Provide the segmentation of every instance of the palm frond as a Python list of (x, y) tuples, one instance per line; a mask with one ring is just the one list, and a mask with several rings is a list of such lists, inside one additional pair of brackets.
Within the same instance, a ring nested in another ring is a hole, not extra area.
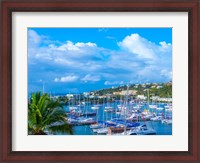
[[(57, 131), (71, 134), (72, 132), (72, 127), (69, 126), (66, 122), (67, 115), (66, 115), (65, 111), (62, 106), (57, 100), (55, 101), (49, 98), (50, 97), (46, 94), (42, 94), (41, 96), (41, 92), (36, 92), (31, 95), (31, 98), (28, 104), (28, 124), (29, 128), (28, 128), (31, 132), (35, 132), (35, 134), (45, 133), (44, 132), (45, 129), (50, 127), (52, 131)], [(62, 124), (58, 126), (56, 126), (54, 125), (58, 123)]]
[(48, 127), (48, 130), (52, 132), (55, 132), (60, 133), (58, 132), (62, 133), (66, 133), (72, 135), (73, 133), (73, 127), (72, 126), (67, 124), (68, 123), (63, 123), (62, 125), (62, 123), (58, 125), (55, 125)]

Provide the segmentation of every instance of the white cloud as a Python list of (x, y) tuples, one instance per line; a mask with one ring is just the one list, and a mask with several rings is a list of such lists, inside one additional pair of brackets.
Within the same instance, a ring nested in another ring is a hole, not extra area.
[[(42, 60), (46, 61), (51, 60), (52, 63), (66, 65), (74, 67), (81, 66), (83, 66), (82, 68), (84, 68), (84, 64), (78, 64), (81, 63), (86, 63), (92, 59), (90, 58), (96, 59), (100, 59), (102, 58), (101, 53), (101, 51), (104, 51), (104, 48), (102, 48), (98, 47), (95, 43), (89, 42), (82, 42), (72, 43), (74, 42), (68, 40), (64, 43), (55, 44), (54, 42), (59, 42), (57, 41), (53, 41), (49, 40), (47, 41), (45, 36), (41, 36), (36, 33), (35, 31), (31, 30), (29, 30), (29, 45), (28, 54), (29, 58), (32, 58), (31, 62), (33, 62), (35, 58), (37, 60)], [(94, 65), (90, 65), (91, 68), (94, 68)], [(40, 46), (41, 41), (44, 45)], [(50, 42), (47, 44), (44, 43)]]
[(73, 42), (69, 41), (68, 41), (64, 44), (63, 44), (60, 46), (56, 48), (57, 47), (53, 46), (54, 49), (61, 51), (80, 51), (80, 53), (83, 49), (84, 48), (98, 47), (97, 46), (95, 43), (87, 42), (88, 43), (78, 42), (74, 44)]
[(34, 30), (28, 30), (28, 36), (29, 42), (33, 43), (34, 44), (39, 44), (41, 40), (41, 36), (37, 34)]
[(86, 82), (91, 81), (92, 82), (96, 82), (100, 80), (100, 76), (99, 75), (95, 75), (87, 74), (86, 76), (81, 79), (81, 80)]
[(68, 60), (64, 58), (58, 57), (59, 58), (55, 58), (54, 61), (55, 63), (66, 66), (72, 66), (76, 63), (75, 62)]
[(172, 79), (172, 71), (165, 69), (161, 70), (161, 71), (160, 75), (165, 77), (169, 79)]
[(121, 47), (121, 48), (126, 50), (130, 52), (131, 53), (136, 54), (138, 58), (151, 60), (155, 60), (160, 59), (159, 56), (160, 51), (162, 53), (163, 53), (171, 51), (171, 44), (164, 41), (160, 42), (159, 45), (157, 45), (154, 43), (140, 36), (140, 35), (136, 33), (125, 37), (122, 41), (117, 44)]
[(122, 81), (112, 81), (114, 82), (109, 81), (105, 81), (104, 84), (105, 85), (121, 85), (125, 83)]
[(86, 46), (90, 47), (94, 47), (98, 46), (94, 43), (89, 42), (85, 43), (79, 42), (75, 44), (75, 46), (80, 47), (86, 47)]
[(172, 48), (172, 45), (169, 43), (167, 43), (164, 41), (158, 43), (162, 46), (158, 49), (162, 52), (171, 52)]
[(73, 51), (77, 51), (80, 49), (74, 45), (71, 41), (67, 41), (67, 43), (62, 45), (58, 47), (57, 46), (57, 50), (64, 51), (68, 51), (66, 50)]
[(171, 44), (169, 43), (167, 43), (164, 41), (159, 43), (162, 47), (166, 49), (171, 47)]
[(79, 77), (74, 75), (70, 75), (68, 76), (57, 78), (54, 79), (54, 82), (73, 82), (77, 80), (78, 78)]
[(139, 79), (140, 80), (144, 80), (146, 77), (146, 79), (159, 78), (159, 74), (158, 76), (160, 70), (159, 70), (158, 66), (153, 66), (149, 65), (147, 66), (142, 69), (141, 69), (137, 72)]
[[(153, 43), (137, 34), (131, 34), (125, 37), (118, 43), (119, 49), (117, 50), (100, 47), (95, 42), (73, 42), (69, 40), (63, 43), (55, 40), (46, 40), (49, 38), (43, 36), (32, 30), (29, 30), (29, 46), (28, 51), (29, 59), (28, 61), (30, 70), (34, 71), (36, 66), (38, 71), (41, 75), (39, 79), (43, 77), (45, 73), (48, 74), (45, 80), (54, 79), (54, 82), (59, 82), (73, 84), (74, 81), (79, 82), (83, 84), (87, 82), (93, 83), (101, 80), (104, 81), (104, 85), (120, 85), (128, 82), (129, 81), (135, 81), (142, 82), (146, 80), (153, 81), (171, 80), (170, 75), (172, 64), (172, 45), (164, 41), (162, 41), (158, 44)], [(65, 75), (67, 71), (69, 74)], [(125, 83), (121, 82), (122, 79)]]
[(156, 57), (152, 48), (154, 45), (154, 44), (150, 42), (144, 38), (143, 38), (138, 34), (131, 34), (130, 36), (126, 36), (123, 41), (118, 43), (119, 46), (129, 51), (130, 52), (138, 55), (138, 57), (148, 59), (154, 59)]
[(59, 78), (55, 78), (54, 81), (55, 82), (59, 82), (61, 80)]

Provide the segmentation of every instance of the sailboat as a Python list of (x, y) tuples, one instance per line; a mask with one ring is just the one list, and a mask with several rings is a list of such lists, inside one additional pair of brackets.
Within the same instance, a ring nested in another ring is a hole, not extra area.
[(171, 125), (172, 123), (172, 117), (171, 116), (172, 112), (172, 108), (166, 109), (165, 107), (165, 117), (161, 122), (165, 124)]
[(138, 127), (133, 128), (127, 132), (127, 135), (156, 135), (156, 130), (151, 128), (147, 128), (146, 124), (143, 125)]
[(93, 129), (97, 129), (102, 127), (102, 125), (98, 124), (98, 114), (99, 106), (95, 106), (91, 107), (92, 110), (96, 110), (96, 124), (94, 124), (90, 125), (90, 128)]
[(107, 125), (109, 124), (105, 123), (107, 122), (107, 113), (111, 111), (112, 107), (108, 106), (108, 105), (104, 107), (104, 98), (103, 101), (103, 121), (104, 121), (104, 113), (106, 113), (106, 118), (105, 122), (103, 122), (102, 125), (103, 126), (97, 129), (93, 129), (93, 132), (96, 132), (98, 134), (107, 134), (108, 132), (108, 126)]

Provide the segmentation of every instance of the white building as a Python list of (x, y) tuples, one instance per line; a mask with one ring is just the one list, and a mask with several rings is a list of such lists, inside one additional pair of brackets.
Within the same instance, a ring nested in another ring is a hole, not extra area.
[(73, 94), (67, 94), (66, 97), (69, 98), (73, 98)]
[(143, 100), (147, 99), (147, 97), (143, 95), (137, 95), (137, 99)]

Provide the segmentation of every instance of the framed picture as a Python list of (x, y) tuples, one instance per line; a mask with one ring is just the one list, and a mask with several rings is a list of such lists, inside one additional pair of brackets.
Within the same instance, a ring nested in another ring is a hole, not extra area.
[(150, 161), (186, 161), (195, 162), (199, 161), (199, 124), (199, 96), (199, 50), (198, 46), (199, 40), (199, 0), (181, 0), (168, 1), (162, 0), (143, 1), (132, 0), (128, 1), (112, 0), (103, 1), (77, 0), (56, 1), (46, 0), (38, 1), (8, 0), (1, 2), (2, 25), (1, 86), (1, 136), (1, 162), (38, 161), (70, 162), (75, 161), (93, 162), (98, 161), (107, 162)]

